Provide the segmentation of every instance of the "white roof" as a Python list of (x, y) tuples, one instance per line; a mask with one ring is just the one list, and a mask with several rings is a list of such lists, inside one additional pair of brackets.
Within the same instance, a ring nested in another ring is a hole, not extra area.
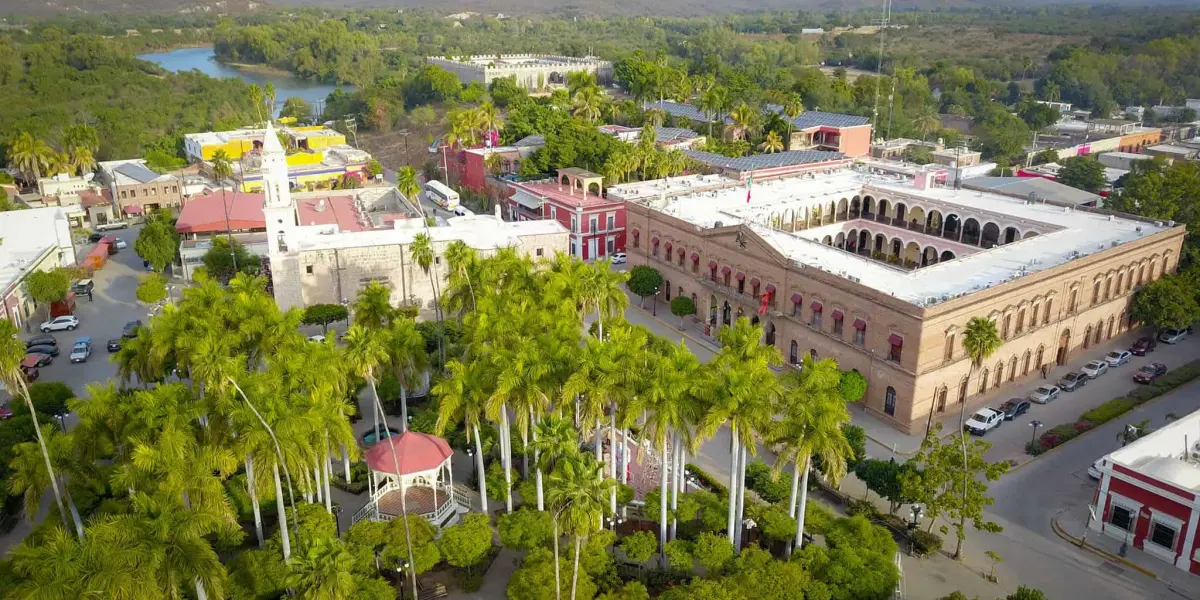
[(1111, 453), (1107, 458), (1114, 463), (1133, 470), (1157, 480), (1183, 489), (1200, 492), (1200, 460), (1192, 456), (1200, 457), (1200, 410), (1171, 422), (1126, 446)]
[(1174, 154), (1188, 155), (1196, 152), (1196, 150), (1191, 148), (1169, 144), (1161, 144), (1147, 147), (1146, 150), (1151, 151)]
[[(774, 248), (801, 267), (821, 269), (923, 307), (981, 290), (1167, 229), (1163, 226), (1041, 203), (1029, 204), (1024, 200), (998, 194), (938, 187), (919, 191), (903, 176), (879, 177), (846, 168), (832, 173), (753, 182), (750, 202), (746, 201), (747, 185), (733, 181), (720, 189), (679, 194), (666, 199), (651, 197), (641, 203), (706, 229), (743, 223)], [(1002, 230), (1015, 226), (1021, 235), (1034, 230), (1038, 235), (986, 250), (873, 222), (845, 221), (791, 233), (772, 226), (772, 219), (793, 211), (811, 209), (856, 196), (870, 196), (938, 210), (945, 216), (951, 213), (978, 217), (981, 227), (992, 221)], [(956, 259), (909, 271), (821, 243), (825, 236), (834, 237), (860, 227), (904, 241), (954, 252)]]
[(1107, 156), (1132, 160), (1149, 160), (1155, 158), (1152, 156), (1143, 154), (1119, 151), (1112, 151), (1110, 152), (1105, 152), (1100, 154), (1100, 156)]
[(410, 244), (418, 234), (427, 233), (433, 243), (448, 243), (460, 240), (476, 250), (490, 250), (521, 245), (520, 237), (568, 232), (557, 220), (536, 220), (512, 222), (501, 221), (492, 215), (450, 217), (447, 226), (425, 228), (421, 223), (412, 223), (408, 220), (397, 221), (394, 229), (381, 229), (356, 232), (338, 232), (335, 226), (320, 225), (298, 227), (296, 248), (300, 251), (309, 251), (360, 247)]
[[(58, 207), (46, 207), (4, 212), (0, 214), (0, 286), (5, 289), (23, 276), (26, 270), (40, 257), (50, 249), (59, 247), (72, 248), (70, 238), (60, 239), (60, 233), (69, 234), (64, 211)], [(73, 263), (75, 257), (67, 257), (66, 262)]]

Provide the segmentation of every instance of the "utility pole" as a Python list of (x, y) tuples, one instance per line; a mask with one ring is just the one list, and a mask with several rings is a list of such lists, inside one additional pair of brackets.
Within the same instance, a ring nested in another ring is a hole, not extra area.
[(877, 64), (877, 73), (874, 104), (872, 118), (872, 125), (874, 133), (879, 131), (879, 123), (878, 119), (879, 107), (880, 87), (882, 75), (882, 68), (884, 60), (886, 33), (890, 20), (891, 0), (885, 0), (883, 9), (881, 19), (871, 22), (880, 28), (878, 32), (880, 44), (879, 49), (879, 56)]

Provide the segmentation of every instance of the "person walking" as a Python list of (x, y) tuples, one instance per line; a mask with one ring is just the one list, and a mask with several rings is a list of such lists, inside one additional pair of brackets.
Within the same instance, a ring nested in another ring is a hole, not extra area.
[(1048, 365), (1044, 364), (1041, 367), (1041, 373), (1043, 380), (1047, 379), (1048, 369)]

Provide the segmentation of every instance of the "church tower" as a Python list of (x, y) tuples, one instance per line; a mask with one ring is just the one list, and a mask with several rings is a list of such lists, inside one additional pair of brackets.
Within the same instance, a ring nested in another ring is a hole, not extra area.
[(301, 291), (298, 286), (299, 269), (295, 235), (297, 228), (296, 208), (291, 197), (286, 153), (278, 138), (277, 131), (269, 120), (264, 135), (261, 158), (265, 199), (263, 208), (268, 238), (268, 255), (270, 260), (272, 283), (276, 302), (283, 310), (302, 304)]

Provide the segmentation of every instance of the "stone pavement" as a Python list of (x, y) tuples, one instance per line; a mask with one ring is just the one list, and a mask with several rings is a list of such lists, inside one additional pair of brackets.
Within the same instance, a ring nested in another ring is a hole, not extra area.
[(517, 569), (522, 556), (522, 552), (504, 547), (484, 575), (482, 587), (477, 592), (465, 592), (452, 586), (448, 586), (448, 600), (499, 600), (507, 597), (506, 592), (508, 582)]

